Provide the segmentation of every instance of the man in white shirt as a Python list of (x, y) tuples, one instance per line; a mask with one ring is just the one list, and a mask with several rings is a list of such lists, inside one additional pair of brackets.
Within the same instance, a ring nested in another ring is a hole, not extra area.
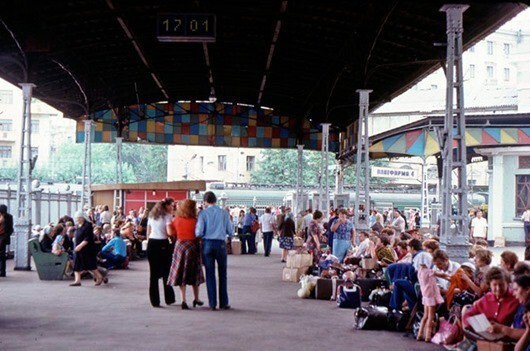
[(275, 226), (275, 216), (271, 212), (271, 208), (267, 207), (264, 214), (259, 218), (260, 228), (262, 232), (263, 236), (264, 250), (264, 257), (268, 257), (270, 254)]
[(487, 220), (481, 215), (483, 215), (482, 211), (478, 210), (476, 214), (476, 216), (471, 222), (470, 238), (474, 240), (474, 242), (478, 239), (487, 239), (487, 233), (488, 227)]
[(442, 294), (445, 295), (449, 287), (450, 281), (451, 276), (455, 273), (458, 268), (460, 268), (460, 264), (449, 260), (449, 258), (446, 252), (440, 249), (433, 252), (433, 270), (437, 279), (437, 284), (440, 288)]
[(359, 246), (355, 249), (354, 257), (358, 258), (362, 258), (366, 256), (370, 251), (370, 240), (368, 234), (365, 232), (360, 232), (359, 235), (360, 242)]
[(530, 243), (530, 207), (527, 207), (525, 211), (522, 216), (522, 220), (524, 225), (525, 239), (527, 245), (529, 245)]
[(306, 211), (306, 215), (303, 217), (302, 222), (302, 228), (304, 235), (304, 243), (307, 238), (307, 231), (310, 223), (313, 218), (313, 212), (311, 208), (310, 208)]
[(401, 215), (398, 209), (394, 209), (393, 212), (393, 219), (391, 223), (391, 227), (395, 230), (397, 235), (401, 234), (405, 229), (405, 221)]

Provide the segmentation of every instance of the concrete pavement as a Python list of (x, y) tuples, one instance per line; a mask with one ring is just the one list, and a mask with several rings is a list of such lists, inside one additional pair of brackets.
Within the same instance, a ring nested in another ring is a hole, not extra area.
[[(129, 270), (111, 271), (109, 284), (95, 288), (91, 280), (83, 280), (83, 287), (68, 287), (69, 281), (40, 281), (35, 270), (28, 272), (12, 270), (13, 260), (9, 260), (8, 276), (0, 279), (0, 350), (181, 350), (349, 350), (441, 350), (435, 345), (417, 342), (398, 333), (375, 331), (352, 331), (352, 310), (338, 309), (333, 302), (299, 299), (296, 295), (298, 284), (281, 281), (282, 266), (277, 246), (271, 257), (256, 256), (229, 256), (229, 296), (233, 310), (212, 312), (206, 307), (182, 311), (177, 297), (177, 304), (157, 309), (151, 307), (148, 298), (148, 266), (146, 260), (131, 262)], [(207, 301), (205, 285), (201, 285), (201, 300)], [(192, 301), (191, 291), (188, 291), (188, 301)], [(516, 248), (517, 254), (524, 249)]]

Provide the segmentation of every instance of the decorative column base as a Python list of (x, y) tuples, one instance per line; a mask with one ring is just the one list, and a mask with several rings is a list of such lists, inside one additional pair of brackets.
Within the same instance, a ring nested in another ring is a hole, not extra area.
[(15, 233), (14, 240), (10, 245), (15, 247), (15, 265), (14, 270), (28, 271), (31, 270), (28, 242), (30, 236), (31, 230), (30, 223), (26, 220), (21, 219), (17, 221), (14, 225), (14, 229)]

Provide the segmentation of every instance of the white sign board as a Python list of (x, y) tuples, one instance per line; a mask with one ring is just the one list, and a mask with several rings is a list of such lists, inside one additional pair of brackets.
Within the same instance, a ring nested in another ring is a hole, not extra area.
[(417, 171), (410, 169), (389, 168), (383, 167), (378, 167), (372, 166), (371, 171), (371, 177), (380, 177), (398, 179), (417, 179), (418, 173)]

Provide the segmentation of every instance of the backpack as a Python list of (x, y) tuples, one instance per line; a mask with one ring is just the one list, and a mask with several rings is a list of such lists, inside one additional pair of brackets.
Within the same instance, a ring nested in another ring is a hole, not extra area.
[(339, 286), (337, 290), (337, 307), (342, 308), (351, 308), (353, 309), (361, 307), (361, 297), (362, 293), (359, 285), (348, 283), (344, 283)]

